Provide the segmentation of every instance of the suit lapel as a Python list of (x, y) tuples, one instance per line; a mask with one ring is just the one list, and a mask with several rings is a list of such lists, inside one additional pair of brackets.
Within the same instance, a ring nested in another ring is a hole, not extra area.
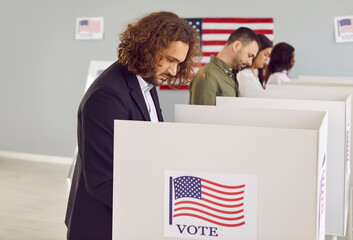
[(130, 95), (135, 102), (138, 107), (140, 111), (143, 116), (144, 120), (149, 121), (151, 121), (147, 108), (145, 100), (142, 94), (142, 92), (138, 81), (136, 76), (127, 71), (128, 70), (124, 68), (124, 74), (126, 78), (126, 82), (129, 89), (130, 87)]

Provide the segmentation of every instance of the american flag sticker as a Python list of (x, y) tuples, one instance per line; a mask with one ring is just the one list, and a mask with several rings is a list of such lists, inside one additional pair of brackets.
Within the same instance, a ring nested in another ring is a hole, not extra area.
[(90, 18), (77, 18), (76, 23), (76, 40), (84, 40), (99, 39), (103, 39), (103, 24), (104, 22), (103, 17), (94, 17)]
[(173, 237), (189, 239), (208, 239), (212, 238), (219, 239), (257, 239), (257, 176), (221, 174), (211, 174), (169, 171), (165, 171), (164, 220), (164, 231), (165, 237)]

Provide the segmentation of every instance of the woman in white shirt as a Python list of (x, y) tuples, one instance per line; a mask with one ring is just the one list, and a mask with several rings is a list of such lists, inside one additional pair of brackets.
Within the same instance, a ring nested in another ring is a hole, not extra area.
[[(263, 34), (259, 34), (258, 36), (261, 44), (261, 48), (259, 49), (258, 53), (254, 59), (252, 65), (248, 68), (244, 69), (237, 74), (237, 79), (239, 87), (239, 92), (240, 96), (244, 96), (246, 91), (250, 89), (254, 89), (263, 90), (262, 83), (261, 85), (263, 75), (263, 71), (262, 70), (265, 66), (265, 65), (269, 58), (273, 46), (271, 41), (264, 35)], [(258, 68), (259, 76), (253, 71)]]
[(268, 77), (266, 85), (269, 84), (274, 84), (279, 85), (283, 82), (287, 82), (291, 80), (288, 76), (288, 72), (293, 66), (295, 61), (294, 59), (295, 53), (295, 49), (290, 45), (286, 43), (282, 42), (275, 45), (271, 54), (271, 59), (268, 66)]

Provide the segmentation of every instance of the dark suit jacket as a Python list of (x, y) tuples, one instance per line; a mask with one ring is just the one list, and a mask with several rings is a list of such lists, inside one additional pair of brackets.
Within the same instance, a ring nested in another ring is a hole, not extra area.
[[(150, 121), (150, 118), (142, 92), (136, 76), (130, 73), (126, 68), (115, 62), (94, 81), (84, 96), (80, 104), (78, 112), (78, 154), (71, 187), (65, 222), (68, 229), (67, 235), (68, 239), (81, 239), (86, 240), (93, 239), (97, 240), (112, 239), (112, 196), (113, 174), (113, 123), (115, 119)], [(154, 87), (150, 92), (156, 108), (159, 121), (163, 120), (156, 90)]]

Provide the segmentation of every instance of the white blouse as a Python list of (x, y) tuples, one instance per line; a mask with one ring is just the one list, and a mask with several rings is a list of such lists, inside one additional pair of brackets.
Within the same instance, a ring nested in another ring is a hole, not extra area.
[(237, 74), (237, 79), (239, 86), (239, 93), (241, 97), (245, 96), (245, 92), (249, 90), (249, 89), (256, 90), (264, 90), (263, 87), (262, 87), (258, 77), (248, 68), (247, 68), (245, 69), (244, 69)]
[(291, 81), (289, 77), (288, 76), (288, 71), (286, 70), (282, 70), (284, 71), (274, 73), (269, 76), (267, 83), (268, 84), (281, 85), (282, 82), (287, 82)]

